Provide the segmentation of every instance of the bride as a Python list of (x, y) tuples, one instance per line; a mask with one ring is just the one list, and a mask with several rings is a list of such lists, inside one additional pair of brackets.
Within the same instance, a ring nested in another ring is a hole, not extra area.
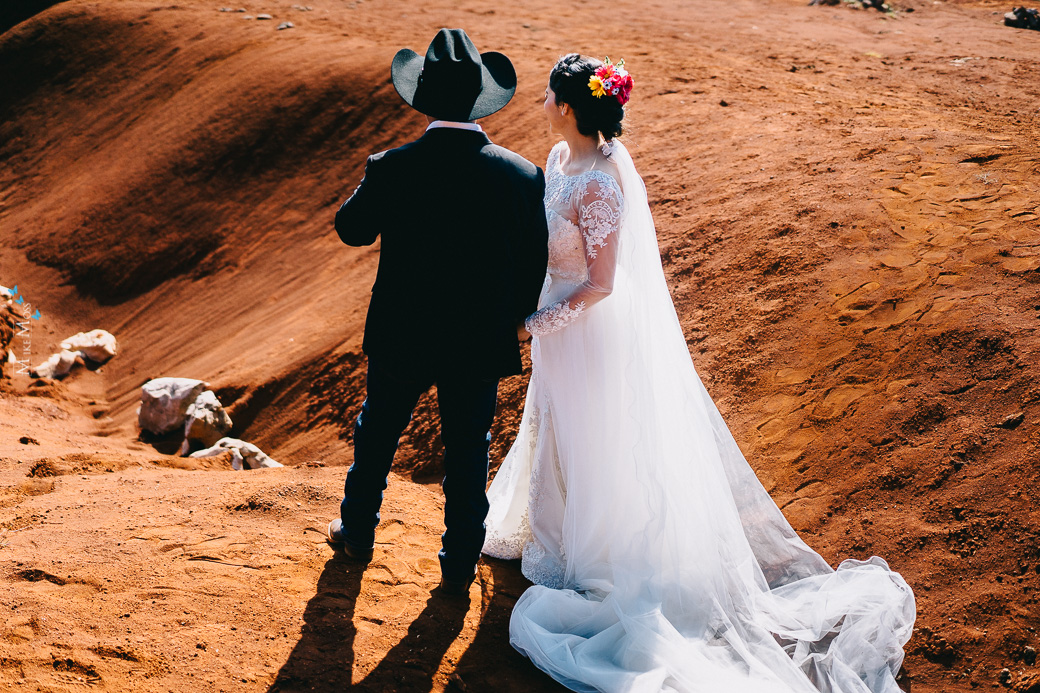
[(485, 555), (522, 561), (522, 572), (534, 583), (517, 602), (510, 623), (511, 644), (559, 682), (576, 691), (750, 693), (784, 692), (827, 693), (896, 692), (896, 677), (916, 614), (911, 588), (880, 558), (845, 560), (835, 571), (798, 537), (752, 472), (695, 371), (666, 285), (645, 188), (619, 135), (632, 80), (623, 67), (572, 53), (560, 59), (550, 74), (544, 107), (551, 131), (564, 137), (548, 156), (545, 203), (550, 232), (548, 272), (538, 311), (526, 320), (520, 336), (531, 333), (533, 370), (518, 436), (490, 487)]

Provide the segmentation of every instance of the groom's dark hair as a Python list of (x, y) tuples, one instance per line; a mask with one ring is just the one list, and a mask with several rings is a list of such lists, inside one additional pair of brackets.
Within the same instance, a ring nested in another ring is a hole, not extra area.
[(573, 108), (576, 116), (578, 132), (589, 137), (600, 132), (607, 141), (622, 135), (623, 129), (624, 107), (614, 98), (598, 98), (594, 96), (589, 85), (589, 80), (604, 63), (595, 58), (574, 53), (570, 53), (560, 58), (550, 72), (549, 85), (555, 95), (556, 104), (565, 103)]

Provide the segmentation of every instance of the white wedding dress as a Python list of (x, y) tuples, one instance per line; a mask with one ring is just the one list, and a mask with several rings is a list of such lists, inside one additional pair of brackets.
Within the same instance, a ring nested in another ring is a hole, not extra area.
[(591, 170), (571, 177), (559, 168), (564, 142), (554, 148), (547, 163), (546, 206), (549, 225), (549, 272), (538, 312), (526, 322), (533, 335), (533, 370), (518, 436), (489, 489), (486, 555), (521, 560), (523, 573), (534, 583), (517, 602), (510, 623), (510, 643), (551, 676), (574, 691), (748, 693), (891, 693), (915, 619), (914, 593), (881, 558), (844, 561), (835, 571), (797, 536), (749, 467), (695, 371), (665, 281), (645, 188), (624, 145), (615, 141), (607, 151), (616, 171)]

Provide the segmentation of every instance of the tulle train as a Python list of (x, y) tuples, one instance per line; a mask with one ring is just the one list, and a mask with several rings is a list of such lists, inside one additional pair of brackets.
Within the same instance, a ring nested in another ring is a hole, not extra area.
[[(503, 558), (523, 558), (523, 571), (535, 584), (517, 602), (510, 623), (510, 643), (551, 676), (575, 691), (755, 693), (896, 693), (895, 680), (915, 618), (914, 594), (904, 580), (880, 558), (843, 562), (835, 571), (795, 533), (744, 458), (694, 368), (664, 278), (644, 187), (623, 144), (614, 149), (626, 201), (620, 255), (612, 294), (566, 328), (536, 339), (532, 352), (534, 367), (518, 437), (489, 490), (487, 554)], [(543, 304), (568, 291), (558, 281), (544, 292)]]

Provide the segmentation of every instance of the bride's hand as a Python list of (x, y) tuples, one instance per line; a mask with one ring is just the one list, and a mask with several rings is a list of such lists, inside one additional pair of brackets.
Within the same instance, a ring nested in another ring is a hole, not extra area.
[(519, 342), (525, 342), (531, 338), (531, 334), (527, 330), (524, 325), (524, 323), (519, 323), (517, 326), (517, 334)]

